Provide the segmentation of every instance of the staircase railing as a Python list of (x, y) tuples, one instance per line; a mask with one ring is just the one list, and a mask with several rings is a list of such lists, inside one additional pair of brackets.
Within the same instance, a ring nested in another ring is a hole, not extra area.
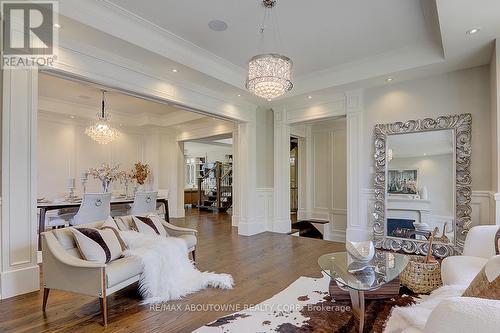
[(198, 178), (198, 206), (207, 208), (207, 204), (211, 205), (208, 208), (225, 209), (229, 208), (232, 204), (232, 169), (231, 165), (216, 162), (214, 166), (210, 169), (206, 170), (203, 176)]

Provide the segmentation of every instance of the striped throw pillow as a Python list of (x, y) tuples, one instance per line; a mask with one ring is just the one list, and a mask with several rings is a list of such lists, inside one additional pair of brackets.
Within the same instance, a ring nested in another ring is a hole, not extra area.
[(140, 233), (152, 235), (156, 235), (167, 236), (167, 233), (160, 220), (155, 218), (140, 216), (133, 216), (133, 221), (134, 229)]
[(109, 228), (101, 230), (93, 228), (81, 227), (79, 228), (69, 228), (75, 237), (75, 241), (82, 257), (84, 259), (88, 261), (103, 263), (107, 263), (121, 257), (122, 253), (125, 249), (124, 244), (117, 231)]

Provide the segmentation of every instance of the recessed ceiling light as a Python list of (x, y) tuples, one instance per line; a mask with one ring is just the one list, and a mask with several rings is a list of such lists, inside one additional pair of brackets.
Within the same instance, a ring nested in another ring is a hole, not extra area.
[(73, 115), (70, 116), (71, 119), (75, 119), (75, 116)]
[(269, 98), (269, 99), (266, 100), (270, 102), (273, 100)]
[(390, 82), (394, 80), (392, 77), (388, 77), (388, 79), (387, 77), (385, 81), (387, 82)]
[(241, 97), (241, 94), (237, 94), (237, 97)]
[(54, 26), (54, 28), (58, 29), (62, 28), (62, 25), (61, 25), (57, 23), (56, 23), (52, 26)]
[(480, 31), (480, 28), (473, 28), (469, 30), (466, 32), (466, 33), (470, 35), (474, 34)]
[(226, 22), (219, 20), (213, 20), (208, 23), (209, 28), (214, 31), (219, 31), (217, 32), (225, 31), (227, 28), (228, 27)]
[(172, 69), (172, 72), (177, 73), (179, 71), (176, 69)]
[(311, 99), (314, 98), (310, 95), (306, 97), (309, 99)]

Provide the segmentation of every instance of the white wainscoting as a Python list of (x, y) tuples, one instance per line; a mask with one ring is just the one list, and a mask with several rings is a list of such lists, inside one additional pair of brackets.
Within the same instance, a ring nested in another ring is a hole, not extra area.
[(265, 225), (267, 231), (273, 231), (274, 207), (274, 192), (273, 188), (256, 188), (257, 195), (256, 204), (256, 218), (261, 224)]
[[(472, 191), (471, 202), (472, 214), (472, 225), (484, 225), (495, 224), (495, 204), (494, 193), (489, 191)], [(361, 197), (360, 201), (361, 205), (361, 215), (367, 218), (370, 234), (373, 223), (373, 213), (375, 198), (373, 189), (363, 189), (361, 192)], [(450, 217), (445, 216), (431, 215), (431, 220), (441, 223), (450, 221)]]

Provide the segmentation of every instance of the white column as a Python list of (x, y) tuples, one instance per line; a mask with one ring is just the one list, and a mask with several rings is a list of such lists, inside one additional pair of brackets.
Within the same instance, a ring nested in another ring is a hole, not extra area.
[(236, 222), (238, 226), (238, 232), (240, 235), (249, 236), (265, 231), (265, 221), (257, 220), (256, 217), (256, 176), (258, 167), (256, 161), (256, 125), (255, 120), (238, 124), (238, 146), (237, 151), (238, 155), (237, 168), (237, 174), (238, 178), (237, 182), (238, 188), (234, 192), (235, 196), (234, 200), (236, 201), (239, 208), (239, 221)]
[(347, 225), (346, 236), (347, 240), (355, 241), (359, 241), (371, 239), (371, 232), (370, 228), (371, 222), (367, 221), (367, 217), (362, 215), (361, 204), (361, 185), (360, 180), (362, 177), (361, 168), (363, 149), (363, 139), (364, 135), (363, 130), (363, 97), (361, 91), (354, 91), (346, 93), (347, 117), (347, 196)]
[(31, 292), (39, 289), (39, 269), (37, 262), (36, 182), (37, 138), (37, 70), (4, 70), (3, 78), (2, 159), (2, 213), (0, 222), (1, 238), (0, 253), (1, 257), (0, 272), (0, 293), (2, 299), (25, 293)]
[(308, 158), (306, 146), (306, 138), (300, 136), (298, 143), (298, 200), (298, 206), (297, 219), (300, 220), (307, 219), (307, 192), (308, 180), (307, 174), (309, 173), (309, 169), (307, 167), (307, 162)]
[(177, 218), (185, 217), (184, 202), (185, 165), (183, 148), (184, 146), (183, 142), (178, 142), (175, 136), (171, 133), (163, 132), (160, 136), (158, 152), (159, 156), (158, 158), (159, 162), (158, 173), (159, 189), (169, 189), (169, 211), (170, 217)]
[(240, 144), (239, 139), (238, 128), (236, 125), (233, 134), (233, 181), (232, 188), (233, 186), (232, 219), (232, 226), (237, 228), (240, 217), (240, 210), (239, 201), (234, 199), (239, 196), (239, 192), (240, 186), (239, 179), (240, 175), (239, 166), (239, 150)]
[(313, 145), (312, 128), (310, 124), (306, 126), (306, 149), (305, 147), (306, 153), (306, 190), (306, 200), (305, 204), (306, 210), (306, 214), (305, 218), (310, 218), (312, 217), (314, 189), (313, 184), (314, 184), (313, 169), (314, 164), (313, 157), (313, 149), (314, 149)]
[(287, 233), (291, 231), (290, 208), (290, 129), (289, 125), (284, 123), (284, 110), (274, 110), (274, 216), (272, 232)]
[(492, 85), (491, 98), (492, 110), (493, 142), (492, 146), (494, 150), (492, 153), (492, 157), (494, 160), (492, 164), (492, 172), (493, 170), (492, 179), (496, 182), (493, 186), (493, 189), (497, 191), (494, 196), (495, 214), (495, 224), (500, 225), (500, 172), (499, 174), (500, 166), (500, 39), (495, 39), (495, 45), (490, 66), (491, 66), (491, 87)]

